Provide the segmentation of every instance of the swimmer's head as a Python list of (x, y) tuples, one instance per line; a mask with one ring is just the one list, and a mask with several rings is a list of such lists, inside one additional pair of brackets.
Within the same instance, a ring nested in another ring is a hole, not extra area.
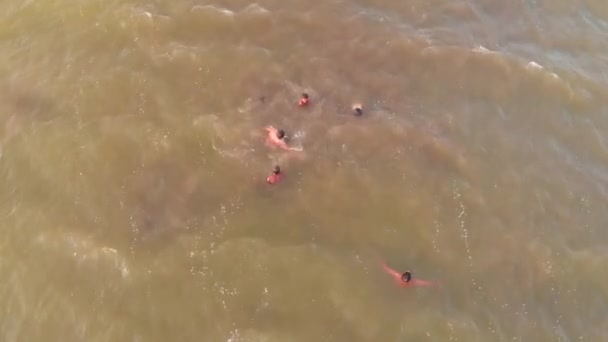
[(282, 139), (285, 138), (285, 131), (283, 129), (279, 129), (277, 132), (277, 137), (278, 139)]
[(302, 93), (301, 95), (302, 99), (308, 99), (309, 97), (310, 96), (306, 93)]
[(406, 283), (411, 281), (412, 277), (411, 272), (409, 271), (407, 271), (401, 275), (403, 276), (401, 277), (402, 281), (406, 282)]
[(277, 165), (275, 166), (274, 166), (273, 170), (273, 174), (277, 175), (281, 173), (280, 167)]
[(352, 106), (353, 114), (356, 116), (361, 116), (363, 113), (362, 105), (360, 104), (355, 104)]

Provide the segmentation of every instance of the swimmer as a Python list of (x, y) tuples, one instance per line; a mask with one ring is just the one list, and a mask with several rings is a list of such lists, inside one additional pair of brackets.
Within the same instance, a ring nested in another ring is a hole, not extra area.
[(277, 183), (282, 179), (283, 175), (279, 166), (278, 165), (273, 168), (272, 174), (267, 177), (267, 183), (269, 184), (273, 184)]
[(400, 287), (422, 287), (435, 286), (434, 282), (423, 280), (417, 279), (413, 279), (410, 270), (403, 273), (397, 271), (391, 268), (383, 262), (382, 267), (386, 273), (393, 277)]
[(286, 136), (284, 130), (280, 129), (277, 129), (272, 126), (269, 126), (264, 129), (268, 132), (266, 142), (267, 146), (273, 146), (278, 147), (284, 150), (296, 150), (289, 147), (285, 140)]
[(362, 116), (363, 112), (362, 104), (356, 103), (352, 105), (353, 114), (356, 116)]
[(309, 103), (309, 95), (307, 93), (303, 93), (302, 92), (301, 97), (298, 103), (298, 104), (300, 107), (304, 107), (308, 105)]

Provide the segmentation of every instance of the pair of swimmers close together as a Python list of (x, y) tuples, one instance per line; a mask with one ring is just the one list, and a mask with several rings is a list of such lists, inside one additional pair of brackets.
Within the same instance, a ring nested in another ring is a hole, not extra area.
[[(409, 271), (402, 273), (389, 267), (386, 263), (382, 263), (382, 266), (385, 272), (391, 276), (401, 287), (420, 287), (435, 286), (436, 284), (430, 281), (412, 278), (412, 273)], [(276, 147), (288, 151), (292, 151), (297, 150), (287, 145), (286, 136), (284, 129), (278, 129), (272, 126), (269, 126), (265, 128), (267, 133), (266, 144), (270, 147)], [(283, 178), (283, 174), (279, 165), (275, 165), (271, 173), (266, 180), (268, 184), (276, 184)], [(298, 106), (305, 107), (309, 105), (310, 101), (308, 93), (303, 93), (298, 103)], [(360, 116), (363, 114), (363, 107), (359, 104), (354, 104), (352, 107), (353, 115)]]
[[(268, 146), (272, 146), (280, 148), (284, 150), (290, 151), (295, 149), (288, 146), (286, 140), (286, 136), (284, 130), (275, 128), (271, 126), (266, 127), (267, 135), (266, 143)], [(272, 171), (271, 175), (268, 176), (266, 180), (268, 184), (276, 184), (282, 179), (283, 175), (279, 165), (275, 165)]]

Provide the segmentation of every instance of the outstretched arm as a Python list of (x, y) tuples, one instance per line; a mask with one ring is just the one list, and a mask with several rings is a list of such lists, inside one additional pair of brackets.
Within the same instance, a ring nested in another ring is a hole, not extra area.
[(403, 281), (401, 280), (402, 274), (399, 272), (391, 268), (383, 261), (381, 263), (383, 270), (397, 281), (397, 282), (402, 283)]
[(403, 282), (402, 284), (402, 287), (433, 287), (437, 285), (434, 282), (425, 280), (417, 279), (413, 279), (406, 283), (407, 282)]
[(433, 287), (439, 285), (436, 282), (419, 279), (412, 279), (407, 282), (402, 279), (403, 273), (389, 267), (385, 262), (381, 262), (384, 271), (388, 274), (397, 282), (400, 287)]

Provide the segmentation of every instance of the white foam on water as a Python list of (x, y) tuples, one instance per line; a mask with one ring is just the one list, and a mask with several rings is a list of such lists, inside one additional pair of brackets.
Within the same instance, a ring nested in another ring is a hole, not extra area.
[[(453, 198), (458, 204), (460, 212), (457, 217), (461, 231), (461, 238), (463, 239), (466, 251), (468, 262), (469, 269), (473, 269), (473, 260), (470, 247), (469, 238), (469, 232), (466, 226), (466, 207), (462, 199), (462, 195), (455, 182), (453, 184)], [(481, 291), (482, 289), (481, 285), (478, 284), (474, 277), (472, 277), (471, 281), (475, 288)]]
[(453, 341), (455, 340), (454, 337), (455, 332), (453, 324), (451, 322), (447, 322), (448, 329), (449, 333), (449, 341)]
[(497, 52), (490, 50), (481, 45), (473, 49), (474, 52), (484, 54), (496, 54)]
[[(249, 53), (259, 53), (265, 57), (271, 56), (274, 53), (270, 49), (259, 46), (252, 45), (250, 44), (242, 43), (235, 47), (239, 52), (242, 51)], [(256, 103), (259, 103), (259, 99), (256, 99)]]
[(98, 263), (109, 265), (114, 269), (118, 271), (123, 279), (129, 277), (130, 273), (130, 269), (125, 258), (119, 254), (115, 248), (104, 246), (100, 246), (92, 239), (85, 236), (81, 236), (69, 233), (50, 236), (46, 234), (42, 234), (37, 237), (36, 242), (47, 247), (57, 248), (64, 251), (75, 260), (78, 266), (89, 266)]
[(439, 47), (434, 45), (430, 45), (421, 50), (421, 54), (433, 53), (437, 53), (438, 52), (440, 48)]
[[(229, 291), (219, 284), (215, 282), (210, 284), (206, 282), (213, 274), (213, 271), (209, 265), (209, 256), (214, 254), (217, 246), (217, 242), (223, 240), (225, 230), (229, 222), (229, 217), (233, 215), (241, 209), (242, 209), (244, 204), (241, 196), (243, 189), (240, 189), (236, 194), (229, 198), (225, 204), (221, 203), (218, 208), (218, 210), (200, 225), (205, 228), (205, 232), (209, 235), (205, 239), (199, 234), (195, 237), (194, 250), (189, 251), (190, 267), (190, 272), (192, 276), (196, 277), (199, 284), (205, 290), (211, 288), (222, 295), (236, 295), (236, 289)], [(228, 306), (222, 297), (222, 304), (227, 311)], [(209, 241), (209, 244), (203, 244), (202, 241)]]
[(545, 67), (534, 61), (532, 61), (527, 64), (525, 68), (528, 70), (531, 70), (540, 72), (544, 72), (544, 75), (546, 75), (551, 78), (555, 80), (560, 80), (560, 77), (556, 74), (552, 72), (546, 71)]
[(131, 242), (131, 244), (129, 248), (132, 255), (135, 253), (135, 247), (137, 243), (138, 239), (137, 238), (139, 235), (139, 227), (137, 223), (137, 222), (133, 216), (129, 216), (129, 221), (130, 227), (134, 237)]
[(457, 218), (459, 220), (460, 228), (462, 232), (461, 237), (463, 238), (467, 254), (467, 257), (469, 261), (469, 266), (471, 267), (473, 266), (468, 237), (468, 230), (466, 227), (466, 220), (465, 222), (466, 214), (466, 208), (461, 198), (461, 194), (458, 189), (455, 183), (453, 186), (453, 199), (458, 202), (460, 212)]
[(304, 150), (303, 145), (303, 140), (306, 136), (306, 132), (301, 130), (297, 131), (291, 136), (289, 140), (289, 144), (292, 150), (297, 151), (302, 151)]
[(113, 260), (114, 260), (114, 264), (116, 268), (120, 270), (121, 276), (124, 278), (128, 277), (130, 273), (128, 266), (126, 264), (125, 259), (121, 258), (116, 249), (105, 246), (101, 248), (101, 250), (105, 255), (107, 257)]
[(232, 342), (243, 341), (239, 333), (238, 329), (234, 329), (234, 330), (230, 332), (230, 337), (225, 341), (228, 342)]
[(256, 3), (254, 3), (249, 5), (241, 11), (244, 13), (257, 14), (265, 14), (270, 13), (270, 11), (262, 6)]
[(435, 231), (434, 237), (432, 240), (433, 247), (436, 252), (438, 253), (440, 252), (439, 248), (437, 244), (437, 241), (439, 237), (440, 229), (440, 223), (436, 220), (434, 221)]
[(131, 9), (130, 19), (137, 18), (144, 18), (148, 24), (161, 23), (168, 23), (172, 22), (172, 18), (170, 16), (154, 13), (148, 10), (137, 8)]
[(235, 14), (236, 13), (228, 9), (211, 5), (196, 5), (191, 8), (190, 12), (212, 12), (217, 13), (223, 15), (227, 17), (234, 17)]
[(293, 138), (302, 138), (306, 136), (306, 132), (301, 130), (300, 131), (296, 131), (293, 136)]
[(543, 66), (539, 64), (534, 61), (530, 61), (526, 66), (526, 68), (530, 69), (541, 70), (545, 68)]

